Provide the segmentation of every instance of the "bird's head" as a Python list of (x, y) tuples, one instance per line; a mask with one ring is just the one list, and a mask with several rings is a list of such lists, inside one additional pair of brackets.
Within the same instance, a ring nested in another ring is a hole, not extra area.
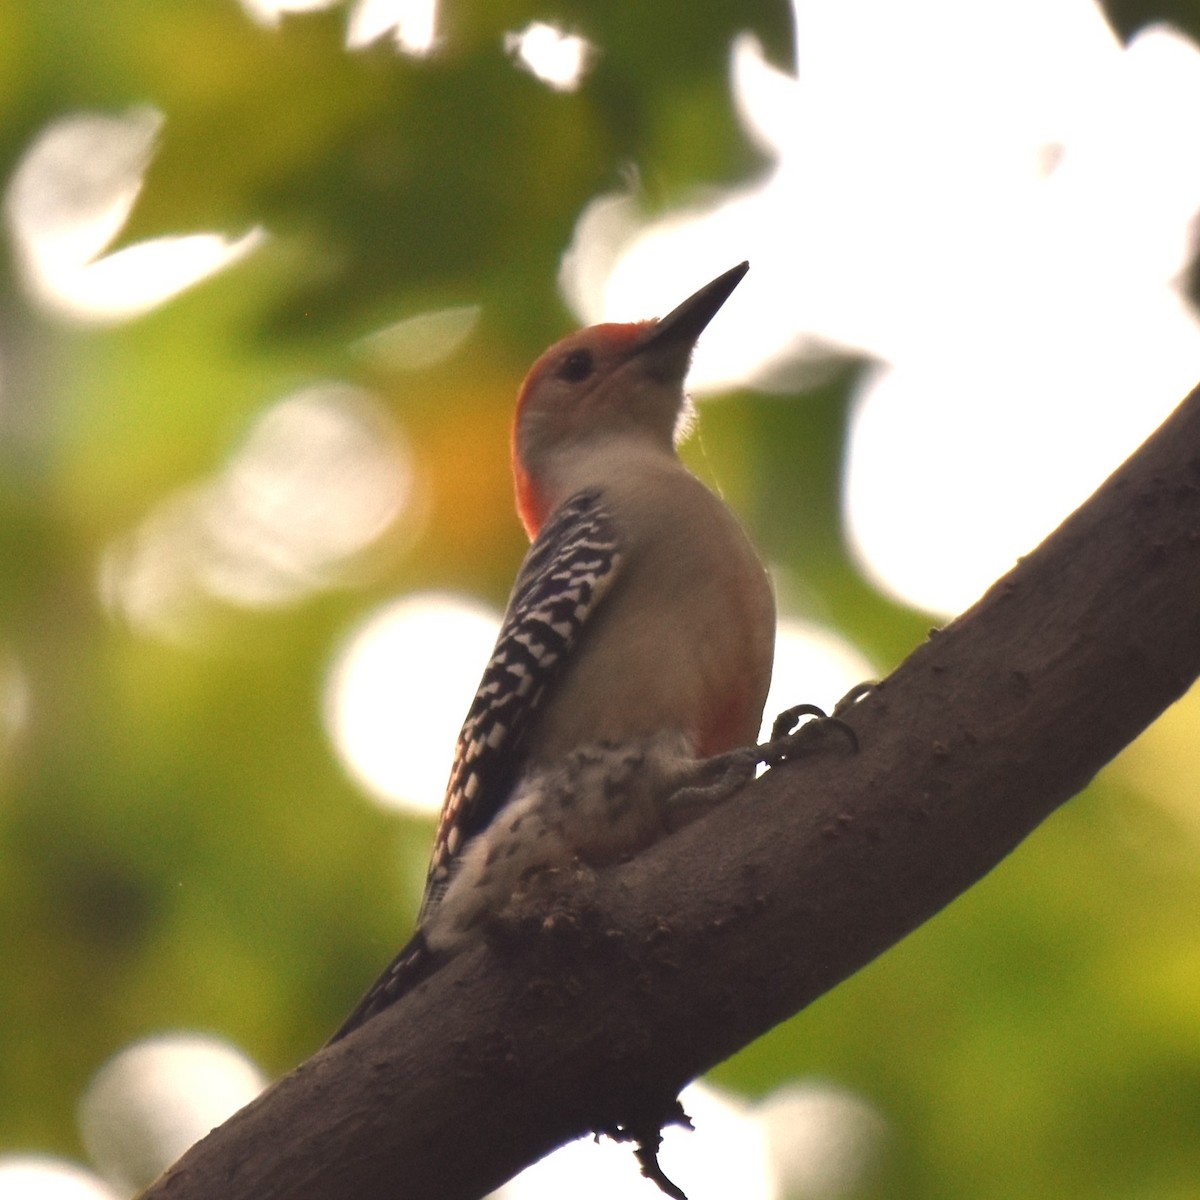
[(512, 433), (512, 461), (519, 513), (532, 539), (547, 514), (548, 501), (539, 485), (549, 463), (562, 452), (609, 437), (644, 439), (671, 454), (688, 407), (683, 384), (698, 337), (749, 269), (745, 261), (705, 285), (661, 319), (622, 324), (602, 324), (586, 328), (556, 343), (534, 363), (519, 393)]

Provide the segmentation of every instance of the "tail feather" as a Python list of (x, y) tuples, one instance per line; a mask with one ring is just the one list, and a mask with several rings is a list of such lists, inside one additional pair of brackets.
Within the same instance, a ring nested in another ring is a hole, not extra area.
[(429, 948), (419, 928), (408, 943), (401, 949), (388, 967), (365, 994), (354, 1009), (325, 1045), (333, 1044), (390, 1006), (432, 973), (436, 965), (436, 957)]

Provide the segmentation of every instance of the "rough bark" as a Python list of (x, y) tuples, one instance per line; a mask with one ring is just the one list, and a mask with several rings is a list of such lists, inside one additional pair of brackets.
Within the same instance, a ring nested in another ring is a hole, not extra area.
[(480, 948), (455, 960), (400, 1003), (340, 1043), (310, 1059), (195, 1147), (145, 1194), (147, 1200), (397, 1199), (475, 1200), (563, 1141), (592, 1129), (654, 1134), (682, 1085), (799, 1010), (886, 949), (980, 878), (1183, 692), (1200, 672), (1200, 388), (1096, 494), (965, 614), (920, 647), (849, 716), (862, 748), (852, 755), (836, 737), (821, 753), (771, 772), (732, 801), (634, 860), (570, 889), (549, 914), (512, 919)]

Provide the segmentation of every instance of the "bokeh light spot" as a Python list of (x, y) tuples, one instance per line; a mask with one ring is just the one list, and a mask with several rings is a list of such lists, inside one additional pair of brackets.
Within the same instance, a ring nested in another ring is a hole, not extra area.
[(535, 21), (519, 32), (505, 34), (504, 49), (526, 70), (554, 90), (568, 92), (578, 90), (596, 51), (584, 37), (568, 33), (550, 24)]
[(164, 499), (136, 529), (118, 540), (104, 553), (99, 582), (107, 606), (144, 632), (167, 638), (187, 638), (202, 619), (206, 604), (216, 601), (255, 609), (286, 604), (341, 582), (350, 565), (401, 515), (410, 487), (408, 457), (401, 437), (383, 406), (369, 393), (346, 384), (331, 382), (309, 387), (276, 403), (259, 416), (223, 471)]
[(440, 808), (459, 730), (499, 631), (500, 614), (474, 601), (438, 593), (427, 593), (400, 599), (372, 615), (349, 638), (336, 657), (327, 682), (324, 705), (326, 729), (341, 762), (368, 793), (385, 804), (431, 815)]
[(79, 1116), (82, 1137), (90, 1157), (107, 1181), (120, 1193), (128, 1195), (149, 1184), (195, 1142), (257, 1096), (267, 1082), (258, 1068), (230, 1043), (200, 1034), (177, 1033), (151, 1038), (126, 1047), (99, 1069), (80, 1099)]
[(437, 24), (438, 10), (437, 0), (358, 0), (351, 10), (347, 34), (347, 48), (361, 49), (372, 44), (385, 36), (389, 36), (398, 51), (414, 58), (426, 57), (436, 49), (438, 44)]
[(481, 309), (478, 305), (465, 305), (420, 313), (389, 325), (360, 339), (356, 347), (365, 356), (392, 369), (411, 371), (427, 369), (448, 358), (462, 347), (477, 325)]
[(342, 0), (240, 0), (242, 8), (255, 23), (268, 27), (276, 27), (284, 15), (322, 11), (342, 2)]
[[(878, 1160), (886, 1124), (873, 1108), (848, 1091), (819, 1083), (784, 1087), (755, 1104), (698, 1081), (684, 1090), (680, 1098), (695, 1127), (694, 1132), (672, 1125), (664, 1130), (659, 1159), (666, 1175), (693, 1200), (722, 1200), (733, 1195), (742, 1200), (782, 1200), (787, 1196), (804, 1196), (808, 1200), (838, 1200), (855, 1194)], [(586, 1137), (563, 1147), (523, 1172), (496, 1194), (503, 1200), (550, 1200), (566, 1195), (585, 1200), (618, 1196), (651, 1200), (662, 1195), (655, 1184), (641, 1176), (629, 1145)]]
[(121, 1194), (108, 1187), (102, 1180), (83, 1168), (67, 1161), (47, 1156), (33, 1155), (12, 1155), (0, 1157), (0, 1195), (6, 1200), (120, 1200)]
[(4, 204), (7, 225), (27, 292), (45, 311), (81, 322), (111, 322), (138, 316), (245, 257), (263, 241), (263, 231), (256, 227), (235, 240), (209, 233), (154, 238), (101, 256), (124, 226), (137, 199), (163, 123), (161, 114), (150, 108), (137, 108), (121, 116), (81, 112), (57, 119), (41, 131), (26, 150), (7, 185)]

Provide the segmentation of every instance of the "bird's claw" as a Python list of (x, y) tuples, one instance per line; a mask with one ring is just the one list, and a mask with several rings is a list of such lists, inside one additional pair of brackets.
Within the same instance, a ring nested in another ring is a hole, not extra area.
[(765, 744), (770, 745), (787, 737), (795, 731), (801, 719), (806, 716), (811, 716), (819, 720), (827, 720), (828, 716), (819, 706), (812, 704), (800, 704), (789, 708), (778, 714), (773, 724), (770, 740)]
[(853, 687), (835, 704), (831, 716), (835, 718), (840, 718), (880, 685), (877, 681), (870, 680), (861, 682)]
[[(770, 768), (775, 768), (815, 748), (825, 733), (834, 729), (848, 740), (852, 752), (857, 752), (859, 748), (857, 735), (850, 725), (837, 714), (852, 706), (872, 685), (860, 685), (840, 701), (834, 710), (834, 715), (828, 715), (820, 707), (810, 704), (796, 705), (780, 713), (773, 724), (771, 740), (757, 747), (758, 761)], [(803, 717), (812, 717), (809, 721), (799, 724)]]

